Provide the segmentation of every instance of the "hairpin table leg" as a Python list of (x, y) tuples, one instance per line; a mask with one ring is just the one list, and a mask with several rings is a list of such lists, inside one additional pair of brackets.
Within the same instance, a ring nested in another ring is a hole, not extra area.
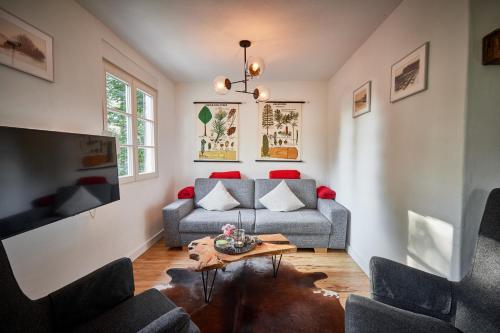
[(201, 272), (202, 276), (204, 299), (205, 303), (209, 303), (211, 299), (214, 283), (216, 279), (218, 269), (215, 269), (215, 271), (212, 277), (212, 281), (211, 284), (210, 289), (208, 289), (209, 281), (209, 272), (211, 271), (203, 271)]
[(276, 278), (278, 274), (278, 272), (280, 265), (282, 257), (282, 253), (279, 258), (280, 259), (277, 259), (277, 255), (273, 255), (272, 257), (273, 271), (273, 277)]

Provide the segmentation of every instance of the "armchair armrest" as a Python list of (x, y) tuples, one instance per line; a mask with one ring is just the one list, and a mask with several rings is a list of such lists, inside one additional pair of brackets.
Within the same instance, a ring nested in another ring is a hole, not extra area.
[(386, 259), (378, 257), (373, 257), (370, 262), (370, 266), (372, 287), (372, 297), (376, 300), (399, 308), (418, 313), (449, 321), (453, 315), (454, 304), (452, 294), (452, 283), (444, 278)]
[(173, 247), (182, 246), (179, 233), (179, 224), (180, 220), (189, 214), (194, 208), (194, 199), (179, 199), (163, 208), (164, 232), (164, 238), (166, 246)]
[(185, 333), (198, 333), (200, 332), (197, 326), (190, 320), (190, 316), (185, 312), (183, 308), (177, 307), (161, 316), (157, 319), (139, 331), (138, 333), (168, 333), (172, 332)]
[(317, 204), (318, 209), (332, 224), (332, 230), (330, 235), (329, 248), (338, 249), (345, 249), (347, 229), (350, 216), (350, 212), (346, 208), (335, 201), (330, 199), (320, 199), (319, 197)]
[(381, 332), (402, 333), (406, 333), (410, 332), (415, 333), (459, 333), (460, 331), (447, 322), (431, 317), (396, 308), (367, 298), (355, 295), (350, 295), (346, 303), (345, 324), (345, 333), (377, 333)]
[(134, 284), (132, 263), (129, 258), (123, 258), (114, 261), (54, 292), (49, 295), (52, 305), (55, 323), (58, 328), (68, 328), (90, 319), (102, 313), (134, 295)]

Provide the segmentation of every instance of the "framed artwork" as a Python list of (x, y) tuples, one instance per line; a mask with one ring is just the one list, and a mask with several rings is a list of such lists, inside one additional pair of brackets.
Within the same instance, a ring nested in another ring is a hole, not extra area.
[(238, 161), (239, 111), (239, 103), (220, 103), (202, 102), (204, 103), (195, 102), (196, 119), (196, 143), (197, 147), (196, 152), (195, 162), (209, 161), (230, 162)]
[(0, 63), (13, 68), (44, 79), (53, 82), (53, 38), (47, 34), (43, 32), (6, 11), (0, 8)]
[(405, 57), (391, 66), (391, 83), (390, 102), (392, 103), (425, 90), (427, 89), (427, 75), (428, 61), (429, 43), (427, 42)]
[(300, 145), (301, 139), (302, 108), (303, 102), (260, 102), (259, 107), (258, 132), (259, 136), (259, 159), (255, 161), (301, 161), (301, 152)]
[(354, 118), (371, 111), (371, 81), (368, 81), (360, 87), (353, 92), (353, 118)]

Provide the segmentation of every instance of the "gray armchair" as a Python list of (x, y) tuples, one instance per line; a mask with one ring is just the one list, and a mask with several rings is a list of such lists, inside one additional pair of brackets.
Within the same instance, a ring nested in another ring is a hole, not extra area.
[(495, 189), (490, 193), (481, 224), (473, 267), (461, 282), (451, 282), (445, 279), (383, 258), (373, 257), (370, 263), (372, 287), (372, 299), (351, 295), (346, 304), (346, 333), (388, 332), (500, 332), (500, 189)]
[(38, 300), (30, 300), (20, 289), (15, 279), (3, 245), (0, 240), (0, 332), (87, 332), (154, 333), (175, 332), (196, 333), (200, 331), (190, 319), (189, 315), (156, 289), (151, 289), (134, 296), (134, 284), (132, 262), (127, 258), (118, 259), (104, 266), (84, 277)]

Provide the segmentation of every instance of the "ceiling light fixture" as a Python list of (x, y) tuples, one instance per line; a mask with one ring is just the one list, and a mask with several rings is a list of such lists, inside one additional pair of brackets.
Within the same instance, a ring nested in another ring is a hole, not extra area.
[(253, 78), (262, 75), (265, 68), (265, 65), (263, 59), (259, 57), (250, 57), (247, 61), (246, 49), (251, 46), (251, 42), (247, 40), (242, 40), (238, 43), (244, 50), (244, 79), (239, 81), (232, 81), (224, 76), (218, 76), (214, 79), (213, 84), (215, 92), (222, 95), (226, 94), (230, 89), (231, 91), (232, 84), (239, 83), (244, 83), (244, 90), (236, 90), (236, 92), (251, 94), (258, 101), (267, 101), (270, 97), (270, 90), (262, 85), (257, 86), (253, 91), (248, 91), (248, 81)]

